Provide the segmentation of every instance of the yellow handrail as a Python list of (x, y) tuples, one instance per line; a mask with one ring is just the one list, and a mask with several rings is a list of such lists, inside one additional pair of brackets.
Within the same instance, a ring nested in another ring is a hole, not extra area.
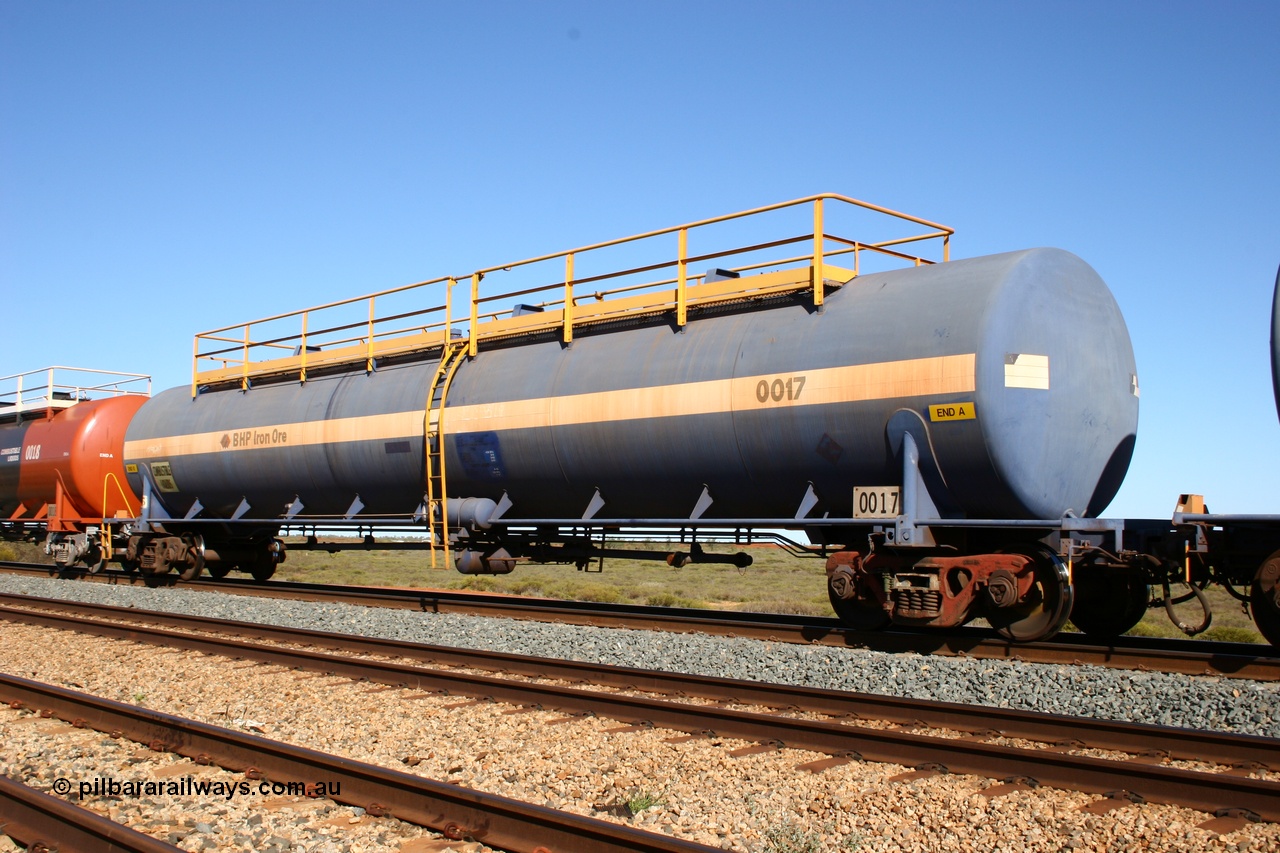
[(824, 230), (823, 199), (819, 198), (814, 200), (813, 217), (814, 224), (813, 233), (813, 249), (812, 270), (814, 294), (813, 298), (815, 306), (820, 308), (823, 304), (824, 288), (823, 249), (826, 236)]
[[(247, 389), (253, 377), (264, 374), (292, 376), (302, 382), (320, 366), (361, 364), (370, 372), (383, 354), (439, 350), (448, 344), (453, 326), (448, 296), (454, 282), (470, 279), (470, 301), (464, 315), (467, 355), (475, 357), (483, 340), (506, 334), (526, 334), (558, 329), (564, 342), (571, 345), (576, 328), (612, 313), (579, 316), (578, 306), (583, 299), (605, 300), (641, 290), (675, 286), (661, 303), (630, 300), (641, 311), (672, 310), (678, 326), (686, 325), (692, 292), (706, 277), (689, 274), (689, 263), (751, 254), (793, 243), (810, 243), (810, 253), (749, 263), (732, 269), (741, 272), (808, 264), (808, 285), (816, 308), (825, 302), (829, 260), (852, 252), (854, 276), (861, 272), (861, 254), (868, 251), (916, 265), (936, 261), (891, 248), (941, 239), (941, 261), (949, 260), (951, 227), (842, 195), (819, 194), (476, 270), (468, 275), (444, 276), (197, 334), (193, 349), (193, 396), (204, 386), (235, 383)], [(813, 230), (808, 234), (690, 254), (690, 237), (701, 228), (811, 204)], [(866, 211), (929, 229), (924, 233), (870, 242), (826, 233), (836, 206)], [(675, 254), (661, 261), (583, 276), (583, 256), (599, 259), (592, 253), (675, 234)], [(512, 270), (561, 259), (564, 275), (545, 284), (482, 297), (479, 284), (488, 274)], [(374, 302), (435, 285), (446, 287), (445, 304), (377, 316)], [(481, 304), (555, 290), (562, 292), (537, 304), (543, 317), (516, 317), (513, 308), (482, 314)], [(322, 312), (327, 317), (363, 305), (362, 318), (313, 323)], [(673, 276), (636, 284), (623, 279), (661, 269), (673, 270)], [(593, 282), (616, 282), (619, 286), (581, 294), (580, 287)], [(718, 283), (716, 299), (736, 298), (733, 294)], [(340, 333), (358, 328), (364, 332), (357, 337)], [(391, 331), (389, 322), (410, 320)], [(297, 346), (297, 355), (279, 354)], [(744, 291), (752, 289), (748, 278), (743, 278)]]
[(677, 255), (677, 325), (683, 327), (687, 322), (687, 245), (688, 229), (684, 228), (679, 231)]
[(563, 302), (563, 341), (567, 344), (572, 344), (572, 333), (574, 318), (574, 309), (576, 304), (574, 296), (574, 261), (575, 253), (570, 252), (565, 257), (566, 270), (564, 290), (565, 294)]
[(136, 517), (138, 513), (133, 510), (130, 501), (129, 495), (123, 488), (115, 476), (113, 472), (107, 472), (104, 478), (103, 498), (102, 505), (104, 513), (107, 505), (108, 483), (114, 483), (118, 492), (123, 500), (125, 511), (132, 517)]
[(104, 478), (103, 497), (101, 506), (104, 514), (102, 521), (102, 529), (99, 536), (105, 559), (109, 560), (113, 558), (111, 525), (105, 515), (107, 505), (108, 483), (114, 483), (124, 503), (124, 509), (129, 517), (135, 517), (139, 514), (132, 509), (129, 496), (113, 473), (108, 471)]

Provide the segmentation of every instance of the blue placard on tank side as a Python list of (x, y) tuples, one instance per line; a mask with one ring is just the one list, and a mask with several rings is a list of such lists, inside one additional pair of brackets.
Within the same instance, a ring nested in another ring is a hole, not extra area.
[(503, 479), (505, 474), (501, 459), (498, 435), (493, 431), (462, 434), (455, 437), (455, 445), (465, 476), (473, 479), (494, 481)]

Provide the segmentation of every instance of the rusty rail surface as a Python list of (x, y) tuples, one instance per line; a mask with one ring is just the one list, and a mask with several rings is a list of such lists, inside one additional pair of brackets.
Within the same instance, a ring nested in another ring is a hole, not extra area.
[[(1246, 775), (1184, 770), (1150, 763), (1150, 758), (1187, 758), (1251, 769), (1280, 769), (1280, 740), (1018, 712), (951, 705), (940, 706), (931, 724), (972, 732), (972, 736), (958, 739), (916, 734), (910, 730), (925, 725), (934, 703), (904, 705), (892, 714), (916, 713), (899, 730), (884, 730), (542, 684), (272, 646), (63, 615), (1, 607), (0, 618), (312, 670), (420, 690), (610, 717), (630, 724), (747, 740), (828, 754), (835, 760), (872, 760), (1104, 794), (1124, 793), (1139, 800), (1170, 803), (1214, 813), (1231, 809), (1244, 810), (1265, 820), (1280, 821), (1280, 782), (1254, 779)], [(667, 689), (696, 689), (700, 695), (736, 702), (767, 700), (771, 706), (795, 698), (824, 713), (875, 716), (875, 706), (888, 708), (894, 700), (828, 691), (798, 690), (777, 686), (704, 678), (701, 688), (687, 679)], [(586, 665), (524, 657), (522, 664), (541, 676), (570, 677), (568, 666), (577, 678), (604, 679)], [(270, 635), (281, 641), (308, 643), (318, 641), (316, 633), (225, 622), (219, 630)], [(447, 656), (454, 665), (484, 667), (493, 654), (426, 647), (421, 654)], [(986, 742), (1009, 734), (1059, 741), (1058, 750), (1013, 748)], [(1076, 747), (1098, 747), (1143, 753), (1131, 760), (1107, 760), (1066, 754)], [(663, 673), (633, 671), (614, 675), (626, 686), (644, 689), (647, 682), (671, 678)], [(182, 625), (185, 631), (210, 629), (218, 620), (193, 620), (168, 614), (144, 614)], [(347, 651), (367, 653), (366, 640), (330, 634), (325, 642), (341, 644)], [(60, 608), (65, 602), (48, 599), (36, 601), (41, 608)], [(125, 608), (120, 618), (138, 618), (141, 614)]]
[(30, 851), (58, 851), (62, 853), (101, 853), (106, 850), (122, 853), (179, 853), (180, 848), (114, 822), (100, 815), (55, 796), (41, 792), (0, 775), (0, 837), (7, 835)]
[[(825, 714), (835, 717), (873, 719), (900, 724), (992, 733), (1053, 743), (1079, 739), (1093, 748), (1149, 753), (1168, 750), (1171, 758), (1198, 760), (1210, 755), (1225, 763), (1259, 762), (1280, 769), (1280, 740), (1039, 713), (1009, 709), (695, 675), (410, 642), (150, 611), (114, 606), (0, 593), (0, 619), (21, 618), (11, 607), (52, 610), (55, 617), (42, 624), (76, 631), (85, 624), (73, 619), (58, 620), (58, 614), (77, 614), (90, 618), (225, 634), (234, 637), (333, 649), (346, 654), (367, 654), (420, 661), (433, 667), (464, 667), (530, 678), (550, 678), (615, 688)], [(127, 626), (116, 626), (119, 638), (145, 639)], [(174, 635), (159, 631), (152, 635), (159, 642), (168, 642)]]
[(234, 771), (250, 771), (254, 778), (295, 781), (340, 780), (342, 793), (333, 799), (440, 831), (450, 838), (469, 838), (515, 853), (710, 853), (714, 848), (494, 795), (186, 719), (0, 673), (0, 701), (41, 710), (73, 724), (129, 738), (161, 750), (212, 763)]
[(835, 619), (774, 614), (592, 603), (443, 590), (372, 588), (325, 584), (272, 581), (264, 584), (240, 579), (178, 581), (175, 575), (149, 580), (135, 574), (112, 571), (93, 574), (77, 569), (65, 571), (43, 564), (0, 562), (0, 571), (75, 578), (120, 585), (159, 585), (292, 600), (341, 602), (358, 605), (502, 617), (596, 626), (700, 633), (783, 642), (833, 645), (893, 653), (903, 652), (1068, 665), (1091, 665), (1193, 675), (1211, 675), (1266, 681), (1280, 680), (1280, 659), (1270, 645), (1126, 637), (1107, 645), (1082, 635), (1060, 634), (1051, 641), (1021, 644), (998, 637), (995, 632), (977, 628), (948, 631), (894, 632), (860, 632), (844, 629)]

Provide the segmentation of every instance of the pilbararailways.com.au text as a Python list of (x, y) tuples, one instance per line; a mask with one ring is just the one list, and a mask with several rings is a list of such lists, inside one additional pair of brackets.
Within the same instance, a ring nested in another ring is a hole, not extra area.
[(66, 778), (58, 778), (53, 782), (52, 791), (64, 797), (76, 791), (81, 799), (107, 797), (173, 796), (178, 797), (205, 796), (222, 797), (229, 801), (238, 796), (293, 796), (334, 797), (341, 794), (341, 781), (306, 782), (296, 781), (214, 781), (187, 776), (166, 780), (122, 780), (112, 777), (99, 777), (74, 783)]

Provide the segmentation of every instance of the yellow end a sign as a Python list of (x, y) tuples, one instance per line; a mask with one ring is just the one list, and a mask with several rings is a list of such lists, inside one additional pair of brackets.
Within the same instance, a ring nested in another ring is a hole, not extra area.
[(975, 419), (975, 406), (973, 402), (961, 402), (963, 403), (935, 404), (930, 405), (928, 410), (931, 422), (966, 420)]

